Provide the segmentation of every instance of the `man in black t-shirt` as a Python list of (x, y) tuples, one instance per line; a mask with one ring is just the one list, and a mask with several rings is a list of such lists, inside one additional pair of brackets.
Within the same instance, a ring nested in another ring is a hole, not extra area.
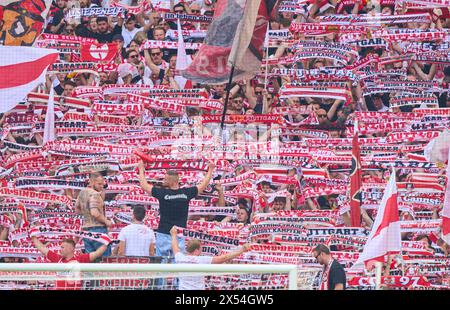
[(320, 264), (324, 266), (324, 271), (323, 269), (320, 287), (321, 290), (346, 290), (346, 276), (345, 271), (341, 264), (336, 260), (332, 258), (329, 248), (323, 244), (319, 244), (319, 245), (315, 247), (312, 253), (315, 258)]
[(79, 36), (92, 38), (96, 39), (100, 43), (111, 43), (115, 35), (121, 34), (122, 30), (123, 22), (123, 18), (119, 16), (117, 23), (111, 31), (109, 30), (110, 24), (109, 26), (108, 18), (103, 16), (99, 16), (96, 20), (98, 32), (93, 32), (88, 29), (86, 24), (81, 24), (77, 26), (76, 33)]
[[(156, 256), (170, 256), (171, 252), (171, 239), (170, 230), (174, 225), (185, 229), (187, 222), (189, 207), (189, 201), (204, 191), (210, 182), (215, 167), (213, 163), (209, 164), (207, 174), (200, 184), (196, 186), (185, 188), (180, 188), (179, 183), (179, 173), (173, 170), (168, 170), (165, 176), (162, 188), (155, 187), (147, 182), (145, 178), (145, 168), (144, 164), (141, 160), (138, 165), (139, 171), (139, 178), (141, 187), (149, 194), (159, 200), (159, 207), (160, 219), (159, 226), (156, 232)], [(179, 238), (180, 248), (184, 249), (184, 238)]]

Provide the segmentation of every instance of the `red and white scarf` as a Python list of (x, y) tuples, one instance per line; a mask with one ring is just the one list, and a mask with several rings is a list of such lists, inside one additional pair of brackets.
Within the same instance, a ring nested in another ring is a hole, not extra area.
[(329, 288), (329, 275), (332, 263), (334, 262), (334, 259), (330, 259), (329, 263), (325, 266), (324, 267), (322, 274), (322, 277), (321, 277), (319, 289), (322, 290), (328, 290)]

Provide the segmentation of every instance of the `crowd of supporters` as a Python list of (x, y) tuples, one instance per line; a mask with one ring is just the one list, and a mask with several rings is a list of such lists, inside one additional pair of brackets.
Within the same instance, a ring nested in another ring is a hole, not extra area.
[[(68, 238), (75, 240), (74, 253), (93, 253), (101, 244), (79, 232), (93, 231), (107, 234), (112, 241), (104, 256), (132, 253), (170, 255), (171, 241), (169, 224), (178, 226), (178, 236), (201, 239), (205, 255), (216, 255), (234, 252), (239, 244), (250, 243), (248, 251), (233, 259), (233, 263), (278, 264), (296, 264), (301, 268), (322, 268), (311, 254), (318, 244), (325, 243), (347, 272), (347, 288), (365, 289), (373, 286), (364, 277), (373, 276), (374, 269), (349, 270), (363, 248), (374, 221), (391, 169), (395, 166), (401, 225), (402, 253), (390, 256), (384, 267), (385, 288), (449, 289), (450, 247), (440, 236), (446, 183), (446, 161), (429, 155), (431, 139), (445, 139), (449, 122), (450, 44), (450, 16), (447, 1), (381, 0), (278, 1), (270, 19), (261, 68), (252, 79), (225, 84), (205, 85), (184, 79), (177, 68), (178, 24), (168, 13), (184, 14), (180, 21), (188, 58), (194, 58), (206, 35), (210, 20), (216, 8), (216, 1), (55, 0), (51, 8), (44, 33), (37, 41), (38, 46), (59, 49), (60, 64), (72, 63), (75, 67), (53, 67), (48, 70), (45, 83), (31, 93), (25, 102), (1, 116), (0, 259), (4, 262), (40, 262), (48, 260), (34, 246), (35, 235), (50, 249), (58, 249), (59, 242)], [(361, 160), (361, 227), (352, 227), (350, 213), (350, 177), (355, 129), (358, 135)], [(160, 209), (172, 203), (166, 191), (180, 192), (179, 183), (185, 195), (186, 213), (165, 215), (164, 228), (160, 226)], [(55, 93), (55, 120), (56, 140), (43, 144), (43, 130), (50, 89)], [(115, 16), (69, 16), (71, 8), (123, 7), (126, 13)], [(115, 47), (119, 50), (109, 62), (94, 60), (97, 54), (110, 54)], [(229, 96), (223, 133), (219, 125), (228, 89)], [(94, 43), (97, 49), (83, 56), (85, 46)], [(90, 201), (95, 205), (96, 213), (84, 205)], [(261, 288), (271, 288), (271, 284), (262, 281)], [(103, 65), (87, 68), (87, 62)], [(241, 288), (252, 286), (243, 279)]]

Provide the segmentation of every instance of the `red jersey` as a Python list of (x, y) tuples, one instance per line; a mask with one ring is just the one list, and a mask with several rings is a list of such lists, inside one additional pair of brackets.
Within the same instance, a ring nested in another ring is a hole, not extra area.
[[(50, 262), (55, 263), (90, 263), (89, 253), (79, 255), (73, 257), (69, 260), (65, 259), (61, 256), (50, 250), (47, 254), (47, 258)], [(55, 290), (81, 290), (82, 286), (82, 281), (61, 280), (63, 281), (56, 281), (55, 286)], [(78, 277), (80, 275), (73, 271), (72, 276)]]

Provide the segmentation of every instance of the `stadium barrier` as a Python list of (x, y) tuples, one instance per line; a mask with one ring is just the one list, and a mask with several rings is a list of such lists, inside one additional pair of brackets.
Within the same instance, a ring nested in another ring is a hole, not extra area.
[[(206, 289), (287, 289), (291, 290), (302, 289), (312, 289), (320, 269), (299, 269), (294, 265), (215, 264), (130, 264), (113, 263), (109, 264), (99, 264), (93, 263), (89, 264), (71, 263), (67, 264), (51, 263), (33, 263), (29, 264), (15, 263), (1, 263), (0, 268), (0, 289), (64, 289), (68, 288), (86, 290), (96, 289), (100, 290), (123, 289), (163, 289), (168, 290), (177, 289), (178, 279), (182, 277), (204, 277)], [(157, 279), (165, 279), (163, 286), (159, 285)]]

